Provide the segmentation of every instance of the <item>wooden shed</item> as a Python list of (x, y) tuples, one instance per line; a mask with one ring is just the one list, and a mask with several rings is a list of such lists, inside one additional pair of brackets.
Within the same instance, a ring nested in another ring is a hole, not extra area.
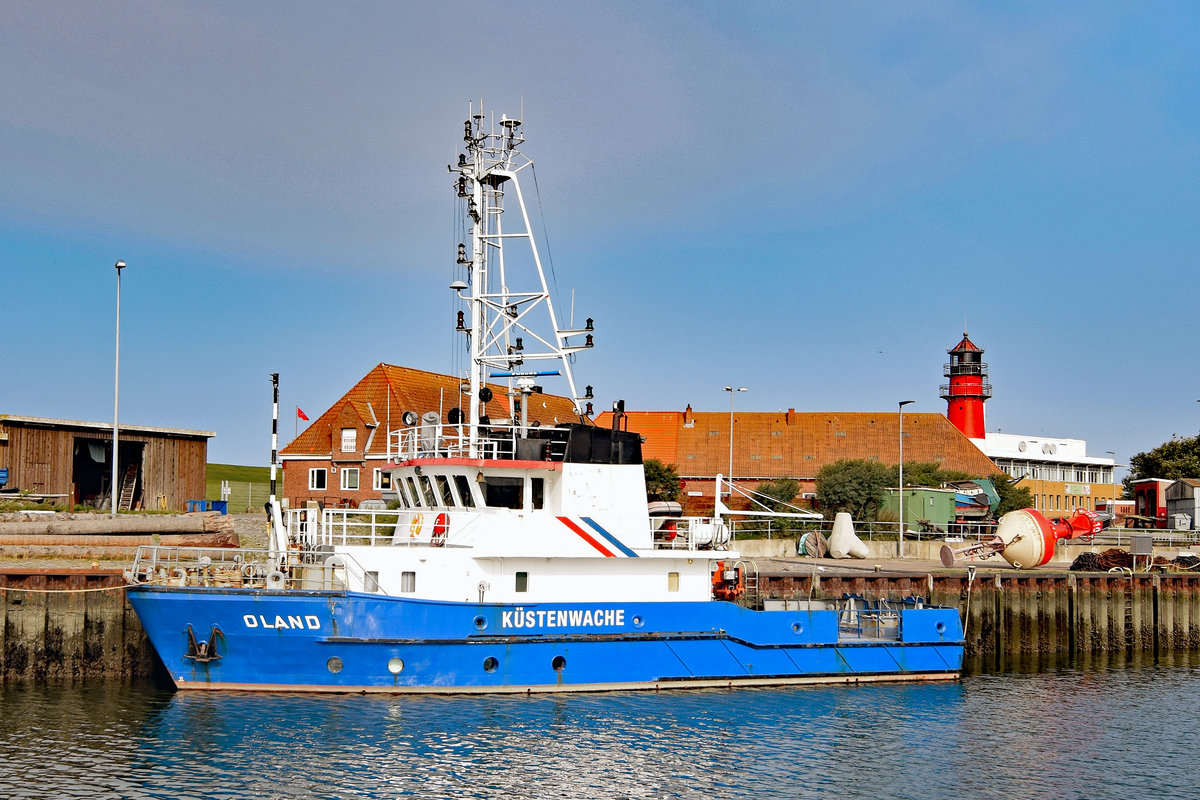
[[(21, 492), (43, 496), (57, 503), (105, 507), (112, 495), (111, 486), (113, 437), (112, 424), (0, 414), (0, 477), (7, 478), (0, 493)], [(185, 511), (187, 500), (204, 499), (208, 440), (215, 432), (120, 424), (119, 432), (118, 477), (122, 491), (122, 507)]]

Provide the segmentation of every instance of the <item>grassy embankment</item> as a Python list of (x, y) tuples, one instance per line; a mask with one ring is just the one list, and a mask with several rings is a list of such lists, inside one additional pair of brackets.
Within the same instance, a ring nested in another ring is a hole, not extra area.
[[(261, 512), (269, 494), (270, 467), (241, 466), (209, 463), (206, 469), (206, 483), (205, 500), (221, 500), (221, 480), (228, 480), (231, 492), (228, 501), (228, 512), (232, 513)], [(282, 471), (277, 473), (277, 492), (282, 490)]]

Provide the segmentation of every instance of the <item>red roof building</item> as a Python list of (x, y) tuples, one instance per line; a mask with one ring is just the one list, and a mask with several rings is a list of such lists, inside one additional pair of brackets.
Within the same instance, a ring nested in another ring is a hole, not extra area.
[[(733, 454), (732, 475), (736, 483), (752, 488), (763, 481), (791, 478), (800, 482), (802, 493), (815, 493), (815, 478), (822, 465), (843, 459), (867, 459), (890, 465), (898, 462), (899, 421), (897, 412), (797, 412), (791, 408), (785, 412), (736, 412), (733, 416)], [(674, 465), (683, 482), (685, 514), (712, 513), (715, 474), (729, 475), (730, 434), (731, 424), (729, 412), (693, 412), (689, 406), (684, 412), (626, 412), (627, 429), (644, 435), (643, 456)], [(934, 462), (946, 469), (959, 470), (974, 476), (988, 476), (1001, 470), (945, 417), (935, 413), (905, 413), (904, 418), (904, 461)], [(595, 424), (607, 428), (611, 423), (610, 413), (599, 414)]]
[[(432, 411), (444, 422), (453, 408), (467, 409), (467, 398), (460, 396), (461, 379), (452, 376), (380, 363), (279, 452), (283, 470), (282, 495), (292, 507), (304, 506), (308, 501), (317, 501), (325, 507), (357, 507), (365, 500), (379, 500), (390, 487), (386, 473), (388, 431), (405, 427), (402, 419), (405, 412), (412, 412), (419, 418)], [(577, 421), (570, 398), (535, 393), (530, 400), (527, 419), (546, 425)], [(506, 386), (490, 385), (493, 395), (485, 410), (493, 423), (500, 424), (510, 416)]]

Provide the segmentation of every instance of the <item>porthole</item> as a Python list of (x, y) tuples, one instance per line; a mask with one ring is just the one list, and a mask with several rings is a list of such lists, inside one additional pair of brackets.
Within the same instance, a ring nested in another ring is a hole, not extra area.
[(800, 634), (804, 632), (804, 627), (802, 623), (798, 622), (794, 622), (791, 627), (794, 634)]
[(404, 663), (402, 659), (398, 657), (393, 657), (388, 661), (387, 666), (388, 670), (391, 674), (396, 675), (402, 672), (404, 668)]
[(944, 622), (940, 621), (935, 624), (935, 628), (939, 634), (945, 632), (946, 626)]
[(495, 672), (498, 667), (498, 660), (494, 657), (488, 656), (483, 663), (483, 668), (486, 672), (491, 673)]
[(344, 666), (342, 659), (335, 656), (327, 660), (326, 664), (328, 671), (335, 674), (341, 672)]
[(557, 672), (563, 671), (566, 665), (566, 658), (560, 655), (556, 655), (553, 659), (551, 665), (553, 670)]
[(641, 628), (644, 626), (645, 622), (642, 616), (638, 615), (633, 617), (632, 624), (637, 628)]
[(477, 630), (481, 631), (487, 628), (488, 623), (485, 617), (481, 616), (476, 616), (473, 621), (473, 623)]

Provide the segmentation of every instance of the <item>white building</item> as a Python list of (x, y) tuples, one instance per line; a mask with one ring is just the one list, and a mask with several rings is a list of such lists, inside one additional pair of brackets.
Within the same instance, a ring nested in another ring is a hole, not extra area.
[(1034, 495), (1036, 508), (1050, 515), (1070, 513), (1079, 508), (1095, 510), (1096, 504), (1120, 498), (1123, 489), (1115, 480), (1115, 462), (1113, 458), (1087, 456), (1085, 440), (1053, 437), (987, 432), (984, 440), (972, 439), (983, 452), (1006, 473)]

